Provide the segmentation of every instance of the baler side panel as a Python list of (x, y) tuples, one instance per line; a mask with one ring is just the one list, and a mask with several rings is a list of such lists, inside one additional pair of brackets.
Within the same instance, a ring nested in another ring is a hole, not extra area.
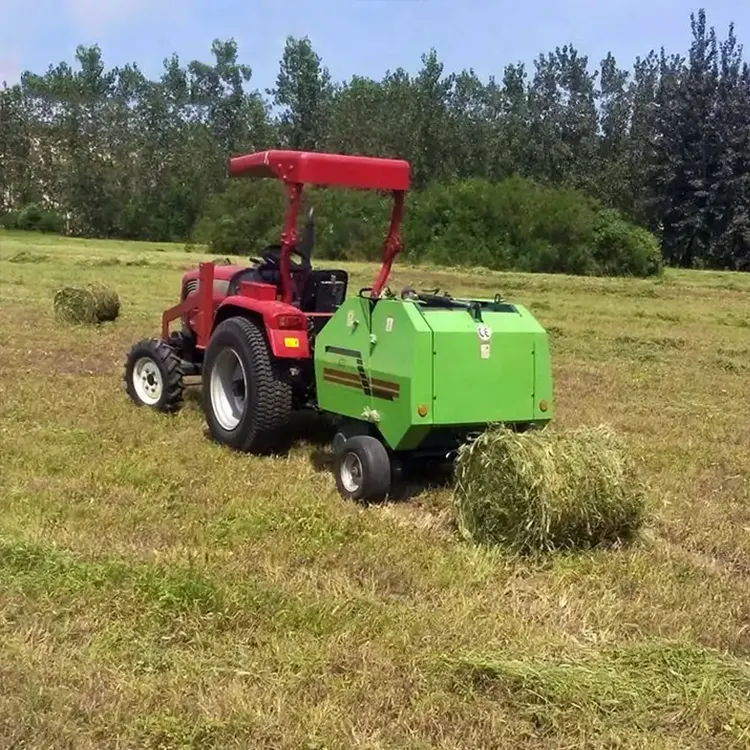
[[(554, 418), (555, 407), (554, 402), (554, 393), (549, 340), (546, 332), (535, 335), (535, 410), (534, 416), (536, 421), (548, 421)], [(543, 412), (540, 407), (541, 402), (546, 402), (547, 410)]]
[(425, 310), (425, 318), (434, 331), (434, 424), (440, 425), (483, 424), (494, 422), (529, 422), (535, 418), (536, 383), (535, 350), (539, 335), (545, 335), (537, 321), (519, 306), (517, 312), (488, 312), (483, 315), (483, 322), (492, 332), (488, 341), (480, 337), (480, 327), (466, 311), (433, 309)]
[[(372, 407), (379, 417), (378, 425), (385, 442), (393, 449), (406, 450), (415, 448), (430, 429), (433, 415), (432, 402), (432, 332), (420, 312), (413, 303), (394, 300), (382, 299), (374, 307), (372, 318), (372, 332), (374, 339), (370, 350), (369, 373), (372, 386)], [(425, 414), (418, 413), (421, 405)]]
[(355, 419), (365, 419), (365, 414), (372, 404), (365, 378), (369, 364), (370, 336), (370, 314), (368, 301), (358, 297), (352, 297), (344, 302), (317, 336), (315, 341), (314, 364), (318, 405), (322, 410)]

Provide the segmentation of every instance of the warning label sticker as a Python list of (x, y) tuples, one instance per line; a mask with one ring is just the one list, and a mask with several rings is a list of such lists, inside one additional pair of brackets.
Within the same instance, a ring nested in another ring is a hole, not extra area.
[(479, 337), (481, 341), (488, 342), (490, 341), (492, 334), (491, 327), (485, 324), (482, 324), (477, 327), (477, 332)]

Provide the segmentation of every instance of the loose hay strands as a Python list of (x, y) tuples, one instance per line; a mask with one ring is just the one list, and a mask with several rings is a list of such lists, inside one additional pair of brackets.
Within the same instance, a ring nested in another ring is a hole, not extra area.
[(474, 442), (463, 447), (459, 453), (454, 501), (459, 529), (465, 537), (481, 544), (501, 544), (523, 554), (568, 549), (615, 545), (632, 540), (642, 524), (645, 514), (645, 491), (623, 445), (610, 429), (601, 426), (564, 432), (551, 428), (519, 434), (500, 427), (490, 428)]
[(54, 295), (54, 306), (57, 316), (66, 323), (76, 323), (95, 324), (113, 321), (119, 316), (120, 306), (119, 298), (115, 291), (101, 284), (92, 284), (84, 287), (75, 287), (69, 286), (59, 289)]

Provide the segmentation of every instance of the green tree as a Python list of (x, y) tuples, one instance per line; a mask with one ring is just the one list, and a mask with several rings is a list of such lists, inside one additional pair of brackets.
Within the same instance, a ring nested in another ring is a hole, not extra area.
[(283, 142), (290, 148), (298, 150), (313, 150), (325, 147), (330, 121), (333, 93), (330, 75), (307, 37), (299, 39), (289, 36), (286, 41), (275, 88), (267, 93), (272, 94), (274, 104), (281, 109), (280, 120), (280, 129)]

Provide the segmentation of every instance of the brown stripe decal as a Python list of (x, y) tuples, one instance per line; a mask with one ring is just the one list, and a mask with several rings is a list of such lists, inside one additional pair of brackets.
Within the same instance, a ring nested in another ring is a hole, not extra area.
[(389, 390), (398, 393), (400, 389), (399, 384), (391, 381), (381, 380), (382, 379), (371, 378), (370, 383), (375, 387), (385, 390)]
[(385, 400), (393, 401), (398, 397), (398, 393), (391, 391), (386, 391), (374, 388), (372, 390), (372, 396)]
[(378, 398), (392, 401), (400, 395), (400, 386), (396, 382), (379, 379), (370, 379), (358, 361), (358, 374), (334, 368), (324, 368), (323, 379), (327, 382), (335, 384), (348, 386), (360, 389), (367, 395), (371, 395)]
[(329, 375), (334, 377), (352, 381), (359, 385), (360, 383), (360, 378), (358, 374), (336, 369), (328, 368), (324, 368), (324, 375)]
[(329, 375), (324, 375), (324, 380), (328, 382), (351, 387), (361, 390), (361, 387), (359, 383), (346, 379), (342, 379)]

